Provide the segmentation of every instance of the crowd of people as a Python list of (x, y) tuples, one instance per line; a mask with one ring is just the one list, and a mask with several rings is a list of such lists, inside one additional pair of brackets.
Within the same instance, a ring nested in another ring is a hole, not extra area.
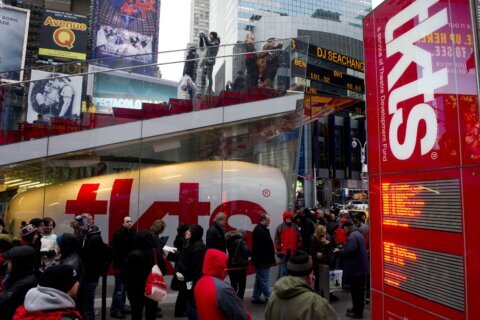
[[(346, 210), (327, 212), (320, 210), (300, 209), (294, 213), (287, 211), (283, 212), (283, 222), (276, 227), (273, 239), (270, 232), (270, 214), (262, 214), (252, 233), (251, 244), (247, 242), (245, 229), (226, 231), (227, 215), (221, 212), (216, 215), (211, 226), (206, 231), (198, 224), (179, 224), (174, 244), (175, 250), (164, 250), (168, 237), (161, 237), (167, 225), (162, 219), (154, 221), (149, 230), (134, 230), (132, 217), (124, 216), (121, 228), (115, 232), (110, 244), (105, 244), (91, 214), (77, 215), (71, 222), (72, 232), (55, 235), (55, 221), (50, 218), (36, 218), (24, 223), (18, 233), (18, 240), (6, 231), (4, 222), (0, 220), (0, 319), (95, 319), (96, 313), (94, 308), (95, 292), (101, 275), (106, 273), (111, 263), (115, 281), (110, 314), (111, 318), (124, 319), (131, 312), (131, 319), (154, 319), (162, 315), (157, 302), (145, 297), (145, 283), (152, 268), (156, 263), (164, 275), (167, 271), (166, 258), (175, 264), (171, 285), (171, 289), (178, 292), (174, 316), (192, 319), (251, 319), (250, 313), (244, 302), (247, 273), (250, 264), (255, 268), (255, 282), (251, 299), (251, 304), (266, 304), (265, 319), (278, 319), (286, 309), (293, 319), (336, 319), (337, 315), (327, 300), (322, 298), (325, 289), (319, 281), (320, 264), (333, 269), (343, 269), (343, 286), (351, 291), (352, 307), (347, 310), (347, 316), (359, 319), (363, 317), (364, 303), (369, 300), (368, 229), (364, 215), (352, 215)], [(280, 278), (271, 290), (270, 269), (278, 264)], [(128, 297), (130, 308), (125, 304)], [(224, 281), (228, 274), (229, 282)]]
[[(283, 43), (276, 43), (276, 38), (269, 38), (259, 51), (253, 33), (249, 32), (246, 37), (245, 41), (239, 46), (238, 51), (243, 53), (241, 57), (233, 56), (234, 61), (242, 61), (236, 66), (241, 70), (236, 73), (236, 77), (226, 84), (226, 89), (239, 92), (245, 88), (258, 87), (273, 88), (275, 79), (277, 72), (281, 65), (283, 50)], [(219, 50), (221, 42), (217, 32), (212, 31), (207, 35), (202, 32), (199, 36), (199, 51), (203, 52), (201, 59), (195, 47), (190, 47), (187, 54), (183, 72), (183, 77), (180, 83), (179, 90), (180, 94), (183, 92), (188, 93), (191, 100), (198, 94), (213, 95), (213, 80), (212, 76), (213, 70)], [(197, 76), (197, 71), (200, 75), (199, 89), (195, 83)]]

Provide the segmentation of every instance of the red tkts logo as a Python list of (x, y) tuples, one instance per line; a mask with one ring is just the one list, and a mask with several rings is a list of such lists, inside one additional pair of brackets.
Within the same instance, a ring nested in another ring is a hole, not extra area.
[(120, 13), (126, 15), (135, 17), (139, 17), (143, 20), (145, 20), (148, 12), (156, 13), (155, 0), (129, 0), (125, 1), (121, 9), (120, 8)]

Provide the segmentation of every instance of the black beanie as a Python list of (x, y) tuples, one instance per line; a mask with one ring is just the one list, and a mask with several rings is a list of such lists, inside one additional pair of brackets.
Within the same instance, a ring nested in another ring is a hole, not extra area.
[(297, 250), (290, 258), (287, 265), (288, 274), (292, 276), (296, 276), (300, 277), (309, 275), (312, 270), (312, 261), (309, 255), (305, 251), (301, 250)]
[(200, 225), (196, 224), (192, 224), (189, 228), (191, 234), (190, 243), (201, 240), (203, 236), (203, 229)]
[(72, 266), (68, 265), (55, 265), (57, 266), (52, 266), (46, 269), (44, 273), (41, 276), (39, 282), (39, 286), (53, 288), (61, 291), (67, 293), (73, 286), (78, 279), (78, 275), (76, 271)]

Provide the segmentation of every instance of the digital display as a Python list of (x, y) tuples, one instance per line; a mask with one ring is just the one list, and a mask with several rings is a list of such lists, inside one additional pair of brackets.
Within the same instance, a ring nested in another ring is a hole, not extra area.
[(309, 45), (308, 53), (313, 56), (342, 66), (356, 70), (361, 72), (365, 72), (365, 66), (364, 61), (359, 60), (339, 53), (331, 50), (312, 45)]
[[(305, 74), (307, 79), (324, 83), (332, 85), (360, 93), (364, 93), (365, 89), (364, 80), (347, 74), (343, 72), (329, 69), (314, 65), (298, 59), (294, 59), (293, 64), (294, 74)], [(304, 72), (306, 67), (306, 73)]]
[(384, 283), (393, 287), (460, 311), (464, 311), (465, 306), (464, 301), (464, 273), (463, 258), (459, 256), (408, 247), (389, 242), (384, 242)]
[(383, 224), (400, 227), (407, 227), (451, 232), (462, 233), (461, 203), (460, 186), (458, 178), (453, 180), (427, 181), (382, 183)]

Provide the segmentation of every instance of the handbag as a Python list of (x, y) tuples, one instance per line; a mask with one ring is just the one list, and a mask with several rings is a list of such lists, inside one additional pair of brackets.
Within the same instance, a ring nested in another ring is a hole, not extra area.
[(147, 278), (145, 285), (145, 294), (144, 292), (145, 297), (158, 302), (165, 300), (167, 292), (167, 286), (161, 271), (158, 266), (157, 261), (157, 257), (155, 249), (153, 251), (154, 259), (155, 263), (151, 270), (151, 271)]

